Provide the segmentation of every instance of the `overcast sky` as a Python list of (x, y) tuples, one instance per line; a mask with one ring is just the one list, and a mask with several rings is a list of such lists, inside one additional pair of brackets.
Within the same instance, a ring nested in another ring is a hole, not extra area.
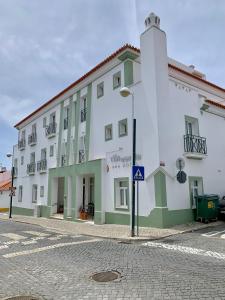
[(144, 19), (152, 11), (161, 17), (161, 28), (167, 33), (168, 55), (188, 65), (192, 64), (206, 75), (208, 80), (224, 87), (225, 69), (225, 0), (219, 0), (81, 0), (0, 0), (0, 163), (9, 166), (5, 154), (12, 151), (12, 145), (17, 143), (17, 130), (13, 128), (14, 124), (75, 80), (125, 43), (129, 43), (139, 47), (139, 35), (144, 29)]

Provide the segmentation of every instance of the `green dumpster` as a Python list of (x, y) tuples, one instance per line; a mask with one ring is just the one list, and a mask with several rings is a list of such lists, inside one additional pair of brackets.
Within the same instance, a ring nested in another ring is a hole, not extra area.
[(217, 220), (218, 216), (218, 212), (219, 212), (218, 208), (219, 202), (219, 196), (217, 195), (211, 194), (213, 195), (206, 195), (196, 196), (196, 220), (200, 220), (202, 222), (207, 223), (211, 220)]

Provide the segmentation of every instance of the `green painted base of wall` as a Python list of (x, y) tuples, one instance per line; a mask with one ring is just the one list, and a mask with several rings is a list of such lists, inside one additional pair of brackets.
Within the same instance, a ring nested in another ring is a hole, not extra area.
[(13, 207), (12, 210), (12, 214), (15, 214), (28, 216), (32, 216), (34, 215), (34, 211), (35, 210), (26, 208), (18, 207)]
[[(195, 215), (193, 210), (191, 209), (175, 210), (168, 210), (168, 208), (156, 208), (151, 211), (151, 212), (149, 216), (139, 216), (139, 226), (143, 227), (147, 227), (166, 228), (181, 224), (189, 223), (194, 221), (195, 219)], [(126, 214), (105, 212), (105, 223), (110, 224), (114, 224), (129, 225), (130, 223), (130, 216)]]
[(114, 213), (106, 212), (105, 215), (105, 223), (108, 224), (114, 224), (129, 225), (130, 223), (130, 215), (126, 214), (118, 213)]
[(52, 209), (48, 206), (42, 206), (44, 205), (40, 206), (40, 217), (42, 217), (49, 218), (50, 216), (50, 209)]

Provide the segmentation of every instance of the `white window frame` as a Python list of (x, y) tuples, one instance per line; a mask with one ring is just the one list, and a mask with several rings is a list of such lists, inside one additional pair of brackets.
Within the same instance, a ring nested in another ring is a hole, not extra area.
[[(115, 197), (115, 209), (128, 210), (129, 210), (129, 178), (116, 178), (114, 183), (115, 185), (114, 189)], [(121, 182), (122, 183), (125, 182), (127, 183), (127, 186), (121, 186)]]
[(98, 84), (97, 87), (97, 98), (99, 98), (103, 96), (104, 96), (104, 82), (102, 82)]
[(127, 119), (122, 119), (124, 120), (120, 120), (118, 124), (119, 137), (127, 136), (128, 134), (128, 123)]
[(23, 186), (21, 185), (19, 185), (18, 194), (18, 202), (22, 202), (23, 194)]
[(32, 203), (37, 203), (38, 188), (38, 185), (37, 184), (33, 184), (32, 187)]
[(109, 124), (105, 126), (105, 141), (108, 141), (113, 139), (113, 129), (112, 124)]

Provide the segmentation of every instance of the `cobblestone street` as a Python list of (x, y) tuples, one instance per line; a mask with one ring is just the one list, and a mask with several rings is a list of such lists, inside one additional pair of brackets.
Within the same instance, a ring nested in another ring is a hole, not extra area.
[[(68, 233), (63, 233), (28, 224), (24, 224), (8, 221), (0, 221), (0, 299), (20, 295), (32, 295), (44, 299), (225, 299), (224, 269), (225, 265), (225, 257), (223, 256), (225, 241), (223, 237), (224, 225), (192, 233), (188, 233), (165, 238), (157, 241), (145, 242), (125, 243), (118, 241), (85, 236)], [(110, 270), (118, 271), (122, 277), (114, 281), (102, 283), (96, 282), (90, 277), (95, 273)]]

